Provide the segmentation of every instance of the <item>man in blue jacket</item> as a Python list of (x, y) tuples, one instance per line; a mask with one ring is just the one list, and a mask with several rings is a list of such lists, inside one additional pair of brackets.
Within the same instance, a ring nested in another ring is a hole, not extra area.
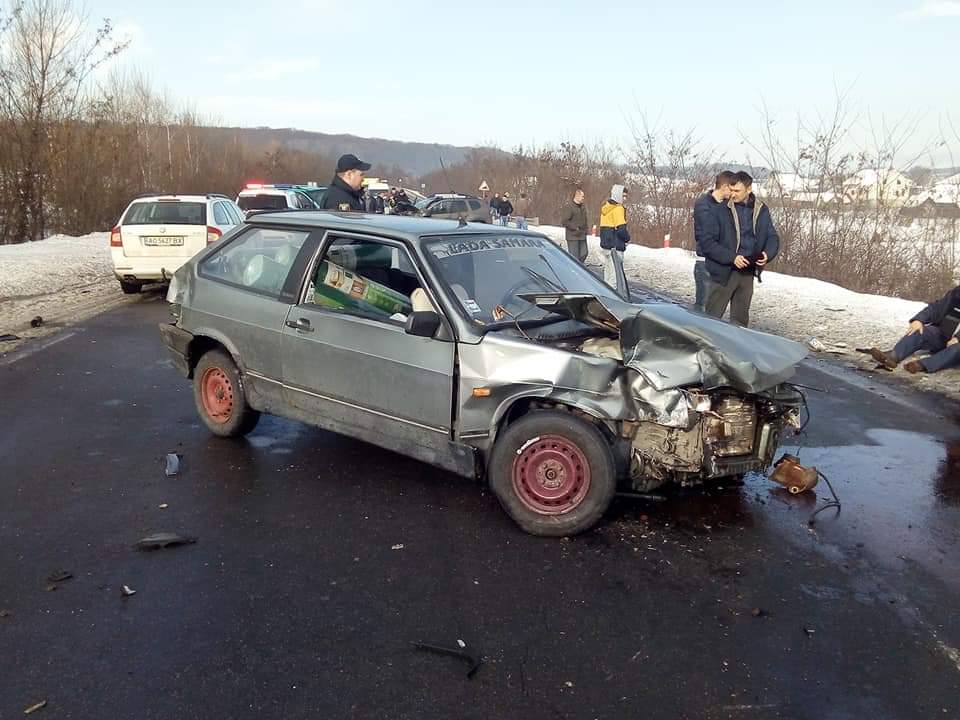
[(706, 192), (695, 201), (693, 213), (694, 223), (694, 235), (697, 259), (694, 268), (695, 294), (695, 309), (701, 312), (705, 311), (706, 293), (709, 275), (703, 258), (704, 254), (701, 247), (701, 238), (710, 232), (719, 234), (719, 212), (730, 199), (732, 184), (735, 180), (735, 173), (725, 170), (716, 175), (714, 191)]
[(868, 353), (887, 370), (894, 370), (899, 363), (918, 351), (926, 351), (932, 354), (921, 360), (911, 360), (903, 366), (909, 373), (932, 373), (947, 368), (960, 366), (960, 339), (957, 335), (960, 324), (960, 285), (949, 292), (941, 299), (929, 305), (912, 318), (906, 335), (889, 351), (883, 351), (877, 348), (869, 348)]
[(725, 209), (720, 208), (718, 232), (707, 230), (701, 239), (701, 249), (705, 257), (705, 265), (710, 277), (707, 289), (706, 313), (720, 319), (730, 305), (730, 322), (745, 327), (749, 325), (749, 312), (752, 299), (755, 278), (759, 279), (761, 272), (776, 256), (779, 251), (780, 242), (767, 206), (752, 193), (752, 176), (742, 171), (735, 174), (735, 181), (731, 188), (731, 198)]

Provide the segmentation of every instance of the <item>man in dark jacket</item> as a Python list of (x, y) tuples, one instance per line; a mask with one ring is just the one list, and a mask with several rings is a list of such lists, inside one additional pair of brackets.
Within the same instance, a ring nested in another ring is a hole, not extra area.
[(498, 223), (500, 212), (499, 212), (501, 201), (500, 194), (498, 191), (489, 202), (490, 214), (492, 223)]
[(718, 231), (707, 229), (701, 238), (700, 243), (709, 277), (706, 306), (706, 313), (720, 319), (730, 305), (730, 322), (745, 327), (749, 326), (749, 313), (755, 278), (759, 279), (761, 271), (778, 255), (780, 242), (768, 209), (752, 192), (752, 178), (747, 172), (737, 172), (731, 190), (731, 201), (719, 213)]
[(499, 220), (501, 226), (508, 226), (509, 217), (515, 211), (512, 202), (511, 203), (509, 193), (504, 193), (499, 205)]
[(365, 172), (371, 168), (370, 164), (361, 161), (354, 154), (346, 154), (339, 158), (335, 174), (324, 196), (322, 209), (334, 210), (346, 212), (363, 212), (365, 208), (362, 198), (363, 193), (362, 184)]
[(902, 361), (919, 351), (926, 351), (932, 354), (921, 360), (913, 360), (906, 363), (904, 367), (909, 373), (933, 373), (947, 368), (960, 366), (960, 338), (956, 335), (960, 324), (960, 285), (947, 293), (944, 297), (921, 310), (911, 321), (907, 333), (895, 346), (892, 350), (885, 352), (877, 348), (870, 348), (868, 352), (886, 369), (893, 370)]
[(731, 186), (735, 179), (734, 172), (724, 170), (716, 176), (714, 190), (703, 194), (695, 203), (693, 212), (694, 224), (694, 235), (697, 259), (694, 268), (695, 294), (695, 309), (702, 312), (705, 310), (706, 298), (706, 292), (709, 276), (701, 247), (701, 238), (709, 232), (718, 235), (720, 222), (719, 213), (729, 200), (731, 193)]
[(586, 259), (589, 251), (586, 238), (588, 227), (587, 213), (584, 204), (585, 193), (581, 188), (577, 188), (571, 201), (565, 208), (560, 221), (565, 230), (565, 239), (569, 253), (583, 263)]

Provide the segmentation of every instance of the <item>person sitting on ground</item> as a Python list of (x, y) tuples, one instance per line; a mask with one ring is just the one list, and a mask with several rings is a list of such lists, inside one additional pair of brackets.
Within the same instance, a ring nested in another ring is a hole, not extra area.
[(960, 338), (957, 333), (960, 328), (960, 285), (936, 301), (927, 306), (911, 319), (907, 334), (888, 352), (875, 347), (868, 349), (869, 354), (884, 368), (893, 371), (901, 361), (922, 350), (932, 353), (924, 359), (907, 361), (903, 367), (910, 373), (933, 373), (948, 368), (960, 366)]

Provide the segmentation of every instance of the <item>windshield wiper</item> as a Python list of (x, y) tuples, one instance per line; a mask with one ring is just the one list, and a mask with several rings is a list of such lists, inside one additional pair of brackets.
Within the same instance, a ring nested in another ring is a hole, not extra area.
[(529, 275), (543, 284), (549, 289), (555, 290), (559, 292), (566, 292), (565, 288), (525, 265), (520, 268)]
[(563, 285), (559, 275), (551, 264), (545, 256), (541, 253), (538, 257), (543, 261), (553, 274), (557, 280), (557, 285), (562, 292), (566, 292), (566, 288)]

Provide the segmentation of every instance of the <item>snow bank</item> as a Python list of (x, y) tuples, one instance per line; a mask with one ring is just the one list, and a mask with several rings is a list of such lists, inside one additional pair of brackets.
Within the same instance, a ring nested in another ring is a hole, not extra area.
[(109, 233), (94, 233), (83, 237), (73, 237), (57, 235), (41, 241), (12, 245), (0, 245), (0, 301), (56, 292), (112, 278), (112, 265), (109, 248)]

